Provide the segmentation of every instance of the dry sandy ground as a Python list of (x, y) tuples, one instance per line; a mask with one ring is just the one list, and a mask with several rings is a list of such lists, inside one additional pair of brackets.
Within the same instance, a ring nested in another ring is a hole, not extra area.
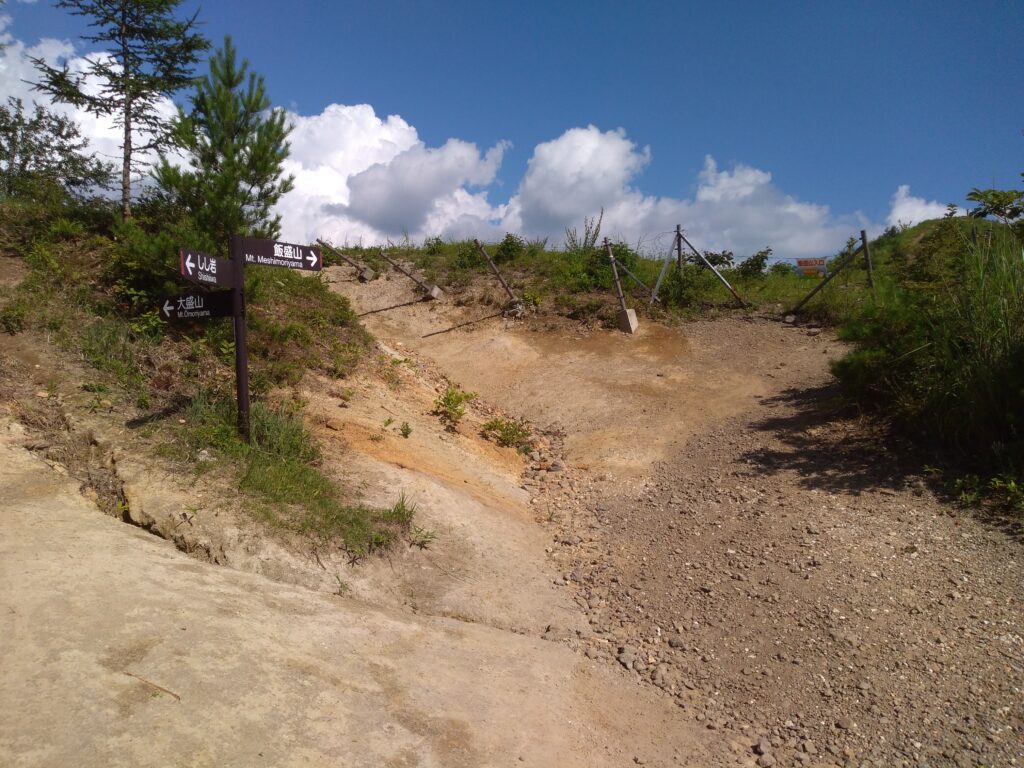
[(556, 644), (474, 624), (398, 613), (198, 562), (152, 536), (104, 516), (79, 493), (79, 484), (57, 473), (18, 445), (25, 437), (18, 424), (0, 423), (0, 485), (4, 490), (0, 577), (0, 764), (6, 766), (511, 766), (621, 766), (638, 758), (652, 765), (709, 763), (704, 736), (683, 721), (671, 701), (630, 684)]

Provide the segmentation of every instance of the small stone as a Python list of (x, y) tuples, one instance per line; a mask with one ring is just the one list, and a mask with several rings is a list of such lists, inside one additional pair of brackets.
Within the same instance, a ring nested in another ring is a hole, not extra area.
[(754, 745), (753, 750), (757, 755), (767, 755), (771, 750), (771, 742), (766, 738), (762, 738)]
[(817, 750), (816, 746), (813, 741), (809, 740), (802, 741), (801, 747), (802, 751), (807, 754), (812, 755), (816, 754)]
[(770, 754), (766, 754), (759, 757), (756, 763), (759, 768), (769, 768), (775, 765), (776, 761), (774, 757)]
[(836, 722), (836, 727), (842, 730), (849, 730), (854, 727), (854, 723), (851, 718), (845, 716), (840, 718)]

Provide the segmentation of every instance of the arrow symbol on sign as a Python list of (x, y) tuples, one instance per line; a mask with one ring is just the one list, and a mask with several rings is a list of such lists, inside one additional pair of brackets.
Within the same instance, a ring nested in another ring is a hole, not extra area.
[(191, 254), (186, 257), (185, 265), (187, 269), (190, 276), (192, 275), (194, 265), (192, 261)]
[(309, 262), (310, 266), (312, 267), (316, 266), (317, 262), (317, 257), (316, 252), (311, 249), (306, 258)]
[(168, 299), (164, 304), (162, 309), (166, 316), (170, 317), (173, 306)]

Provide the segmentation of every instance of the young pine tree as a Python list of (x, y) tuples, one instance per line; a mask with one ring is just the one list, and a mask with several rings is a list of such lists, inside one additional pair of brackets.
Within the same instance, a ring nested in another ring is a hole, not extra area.
[(195, 32), (196, 16), (181, 21), (174, 14), (182, 0), (58, 0), (57, 6), (90, 19), (89, 26), (96, 31), (82, 39), (106, 46), (105, 54), (88, 59), (84, 72), (71, 72), (66, 62), (62, 67), (53, 67), (40, 58), (32, 59), (43, 78), (35, 87), (61, 101), (80, 107), (93, 114), (110, 116), (122, 130), (121, 206), (124, 217), (131, 216), (131, 169), (140, 165), (139, 154), (158, 149), (167, 141), (167, 126), (160, 109), (169, 97), (192, 83), (192, 70), (200, 53), (209, 47), (205, 38)]
[(184, 169), (171, 164), (163, 155), (154, 173), (160, 187), (193, 216), (196, 224), (219, 244), (226, 245), (231, 233), (273, 239), (279, 235), (280, 216), (271, 214), (272, 207), (292, 186), (292, 177), (283, 177), (282, 165), (289, 152), (287, 137), (291, 130), (281, 109), (268, 110), (271, 102), (266, 95), (263, 78), (248, 71), (248, 62), (243, 59), (239, 64), (231, 38), (227, 37), (222, 48), (210, 60), (210, 73), (198, 82), (189, 113), (180, 110), (173, 131), (175, 143), (185, 154), (190, 166)]

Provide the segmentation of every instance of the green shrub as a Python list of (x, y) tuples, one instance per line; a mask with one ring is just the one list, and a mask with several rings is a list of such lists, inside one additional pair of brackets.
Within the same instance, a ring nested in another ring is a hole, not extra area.
[(6, 304), (0, 311), (0, 327), (5, 332), (13, 335), (24, 330), (29, 310), (29, 303), (25, 297), (19, 296)]
[(735, 271), (739, 277), (751, 279), (764, 277), (768, 261), (772, 253), (772, 248), (768, 247), (757, 252), (746, 259), (737, 266)]
[(841, 334), (857, 348), (833, 368), (849, 395), (883, 406), (907, 427), (947, 447), (982, 461), (994, 461), (1016, 473), (1024, 471), (1024, 260), (1020, 244), (1008, 229), (991, 230), (976, 239), (964, 235), (959, 221), (949, 217), (926, 238), (893, 285), (882, 285), (878, 302), (851, 316)]
[(525, 420), (506, 419), (498, 417), (486, 422), (482, 429), (484, 435), (492, 438), (500, 445), (504, 447), (514, 447), (521, 450), (528, 445), (533, 433)]
[(497, 263), (511, 262), (521, 257), (526, 251), (526, 244), (523, 238), (508, 232), (504, 238), (495, 250), (493, 256), (493, 260)]
[(450, 383), (443, 394), (436, 399), (434, 413), (439, 416), (448, 429), (454, 429), (466, 413), (466, 404), (477, 397), (476, 393), (464, 391), (456, 385)]

